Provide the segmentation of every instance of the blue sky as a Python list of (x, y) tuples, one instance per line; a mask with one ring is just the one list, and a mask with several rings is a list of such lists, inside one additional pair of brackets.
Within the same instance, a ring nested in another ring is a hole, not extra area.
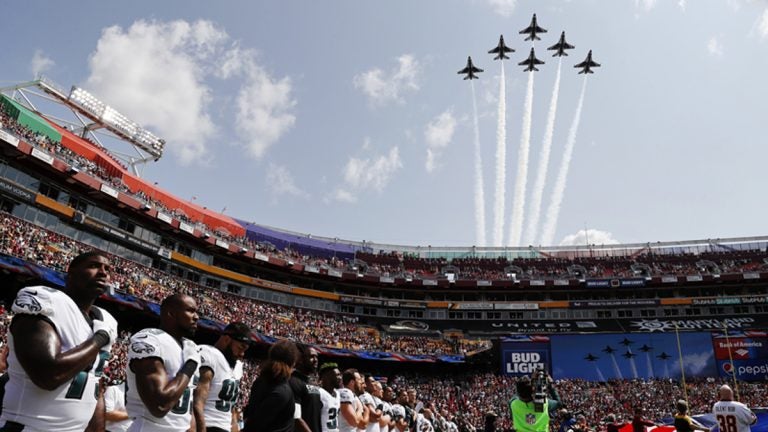
[[(575, 48), (563, 62), (547, 183), (541, 196), (545, 215), (566, 143), (572, 135), (573, 151), (560, 210), (550, 243), (584, 243), (584, 226), (590, 228), (590, 242), (636, 242), (765, 235), (764, 202), (768, 84), (768, 2), (752, 0), (536, 1), (493, 0), (210, 2), (53, 2), (0, 0), (3, 15), (0, 87), (28, 81), (40, 71), (65, 88), (80, 85), (168, 141), (165, 156), (144, 168), (142, 175), (179, 196), (248, 221), (323, 236), (411, 245), (478, 245), (474, 125), (471, 86), (456, 74), (469, 54), (484, 71), (475, 83), (487, 245), (493, 243), (499, 112), (500, 65), (487, 54), (503, 33), (507, 44), (517, 50), (505, 65), (506, 139), (505, 223), (500, 246), (508, 243), (528, 76), (517, 65), (532, 46), (517, 34), (536, 12), (541, 26), (549, 30), (535, 46), (539, 58), (547, 62), (534, 76), (524, 227), (529, 223), (530, 204), (558, 63), (543, 49), (554, 43), (562, 30)], [(584, 78), (571, 67), (591, 50), (601, 66), (588, 79), (578, 130), (569, 135)]]

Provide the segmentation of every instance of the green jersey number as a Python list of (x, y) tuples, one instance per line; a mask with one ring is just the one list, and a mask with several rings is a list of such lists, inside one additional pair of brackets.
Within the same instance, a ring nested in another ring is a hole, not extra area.
[(326, 428), (329, 430), (334, 430), (338, 429), (338, 423), (337, 419), (338, 413), (338, 409), (336, 408), (330, 408), (328, 411), (328, 421), (326, 424)]
[[(65, 395), (65, 399), (75, 399), (79, 400), (82, 399), (91, 369), (89, 369), (78, 373), (72, 380)], [(95, 378), (100, 378), (106, 365), (107, 361), (110, 357), (110, 353), (105, 351), (99, 351), (99, 360), (96, 368), (94, 371)], [(94, 398), (98, 399), (99, 387), (99, 383), (97, 383), (94, 392)]]
[(222, 387), (218, 395), (218, 399), (215, 404), (216, 409), (223, 412), (231, 412), (233, 404), (237, 401), (240, 393), (240, 380), (225, 379), (222, 384)]

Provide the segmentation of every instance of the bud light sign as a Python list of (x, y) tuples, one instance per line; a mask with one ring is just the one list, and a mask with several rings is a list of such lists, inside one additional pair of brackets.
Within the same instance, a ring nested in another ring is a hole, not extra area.
[(550, 363), (549, 343), (534, 343), (526, 342), (508, 343), (502, 342), (501, 352), (502, 354), (502, 375), (517, 376), (531, 375), (534, 371), (542, 369), (549, 373), (551, 372)]

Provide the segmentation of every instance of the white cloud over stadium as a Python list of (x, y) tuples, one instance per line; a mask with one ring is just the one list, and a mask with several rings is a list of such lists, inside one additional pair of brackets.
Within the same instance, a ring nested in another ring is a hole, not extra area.
[(331, 195), (331, 199), (341, 202), (356, 202), (359, 194), (367, 191), (382, 192), (396, 172), (400, 170), (403, 166), (398, 146), (393, 146), (388, 153), (371, 158), (362, 158), (350, 157), (343, 170), (343, 185), (337, 188)]
[[(182, 163), (205, 162), (211, 158), (212, 146), (224, 144), (213, 139), (219, 128), (234, 128), (240, 137), (247, 154), (258, 158), (294, 125), (295, 117), (291, 112), (296, 103), (291, 96), (291, 82), (289, 78), (275, 79), (256, 62), (256, 56), (252, 50), (243, 49), (223, 30), (210, 21), (202, 20), (191, 22), (180, 20), (166, 22), (139, 20), (126, 29), (116, 26), (105, 28), (89, 61), (90, 73), (86, 81), (86, 87), (144, 126), (155, 130), (166, 139), (170, 151), (176, 154)], [(235, 97), (234, 112), (234, 125), (225, 119), (220, 125), (214, 119), (212, 105), (216, 97), (209, 81), (213, 78), (240, 79), (240, 89)]]
[(425, 168), (428, 173), (435, 171), (440, 165), (440, 158), (443, 152), (448, 146), (452, 140), (457, 123), (455, 118), (450, 110), (446, 110), (434, 118), (426, 127), (424, 133), (427, 149)]
[(402, 102), (405, 94), (419, 89), (418, 78), (421, 72), (421, 66), (418, 60), (412, 55), (408, 54), (403, 54), (397, 60), (397, 65), (388, 73), (379, 68), (374, 68), (354, 76), (353, 81), (354, 86), (366, 96), (370, 104), (374, 106), (382, 106), (394, 102)]

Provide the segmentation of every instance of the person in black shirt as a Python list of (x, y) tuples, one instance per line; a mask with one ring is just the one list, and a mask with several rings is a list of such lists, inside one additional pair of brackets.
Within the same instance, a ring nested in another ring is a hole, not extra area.
[(320, 398), (319, 387), (310, 384), (309, 379), (316, 372), (318, 364), (318, 354), (316, 349), (310, 346), (302, 344), (298, 344), (298, 349), (300, 354), (299, 360), (293, 373), (289, 380), (289, 384), (292, 390), (297, 410), (300, 409), (301, 417), (296, 419), (295, 426), (295, 432), (322, 432), (321, 416), (322, 402)]
[(295, 407), (294, 398), (288, 381), (299, 356), (298, 349), (292, 341), (282, 340), (273, 345), (269, 350), (267, 359), (261, 366), (259, 376), (253, 383), (248, 404), (244, 410), (245, 422), (242, 432), (293, 432)]

